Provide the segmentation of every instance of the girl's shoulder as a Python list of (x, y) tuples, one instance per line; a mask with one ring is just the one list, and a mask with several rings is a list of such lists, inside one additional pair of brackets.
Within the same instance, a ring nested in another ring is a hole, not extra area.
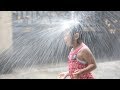
[(83, 52), (87, 52), (85, 51), (90, 52), (90, 50), (88, 46), (84, 44), (80, 51), (82, 53)]

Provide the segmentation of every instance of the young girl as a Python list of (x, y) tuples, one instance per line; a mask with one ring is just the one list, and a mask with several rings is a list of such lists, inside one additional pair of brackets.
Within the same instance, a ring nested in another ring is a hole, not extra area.
[(72, 48), (68, 56), (68, 63), (69, 71), (60, 73), (59, 76), (59, 78), (64, 79), (68, 76), (70, 76), (71, 79), (94, 79), (94, 78), (90, 72), (95, 69), (96, 69), (96, 66), (95, 59), (92, 53), (88, 47), (88, 46), (85, 45), (82, 41), (82, 29), (80, 25), (77, 25), (77, 26), (71, 29), (68, 29), (65, 34), (64, 39), (67, 46), (72, 47)]

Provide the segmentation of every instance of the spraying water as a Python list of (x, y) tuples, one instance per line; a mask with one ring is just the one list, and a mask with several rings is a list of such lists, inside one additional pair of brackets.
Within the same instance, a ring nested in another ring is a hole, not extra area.
[[(112, 58), (116, 59), (120, 57), (119, 55), (120, 51), (119, 46), (120, 46), (119, 31), (120, 25), (119, 27), (120, 19), (120, 12), (104, 11), (106, 12), (98, 11), (100, 12), (90, 11), (69, 11), (63, 12), (64, 14), (59, 16), (60, 12), (44, 11), (38, 11), (36, 16), (35, 12), (30, 11), (32, 12), (27, 11), (30, 13), (26, 14), (22, 14), (22, 18), (23, 19), (14, 20), (13, 18), (13, 46), (8, 51), (4, 52), (0, 55), (0, 72), (3, 73), (7, 73), (11, 72), (13, 68), (20, 69), (22, 70), (28, 66), (30, 71), (34, 66), (38, 65), (40, 67), (41, 65), (50, 64), (56, 64), (67, 61), (67, 56), (69, 52), (70, 49), (66, 47), (65, 43), (63, 38), (64, 38), (63, 34), (66, 29), (67, 28), (80, 24), (82, 27), (83, 31), (82, 33), (84, 37), (83, 42), (87, 44), (90, 48), (95, 56), (97, 60), (101, 61), (101, 59), (104, 60), (103, 58), (112, 59)], [(18, 16), (15, 17), (18, 17), (22, 13), (18, 12)]]

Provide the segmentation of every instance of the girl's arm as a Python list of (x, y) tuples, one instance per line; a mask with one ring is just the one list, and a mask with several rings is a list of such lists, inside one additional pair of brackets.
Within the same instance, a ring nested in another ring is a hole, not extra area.
[(69, 76), (69, 71), (65, 71), (67, 72), (63, 72), (59, 74), (59, 78), (65, 79), (66, 78)]
[[(88, 65), (87, 67), (80, 70), (75, 71), (74, 75), (75, 74), (83, 74), (93, 71), (95, 69), (96, 69), (97, 66), (96, 65), (95, 59), (92, 53), (88, 48), (84, 48), (81, 53), (76, 56), (79, 58), (82, 56), (85, 61), (87, 61)], [(82, 55), (81, 56), (81, 54), (82, 54)]]

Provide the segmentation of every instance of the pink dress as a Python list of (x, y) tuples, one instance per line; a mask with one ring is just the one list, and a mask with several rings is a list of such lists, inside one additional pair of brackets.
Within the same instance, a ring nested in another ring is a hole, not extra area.
[[(76, 58), (77, 53), (81, 50), (82, 47), (86, 46), (83, 42), (80, 47), (75, 50), (70, 52), (68, 57), (68, 61), (69, 73), (71, 79), (73, 79), (73, 77), (72, 73), (74, 73), (74, 71), (78, 69), (82, 69), (88, 66), (87, 62), (79, 60), (77, 59), (79, 58)], [(91, 73), (87, 73), (80, 75), (81, 76), (77, 79), (94, 79)]]

